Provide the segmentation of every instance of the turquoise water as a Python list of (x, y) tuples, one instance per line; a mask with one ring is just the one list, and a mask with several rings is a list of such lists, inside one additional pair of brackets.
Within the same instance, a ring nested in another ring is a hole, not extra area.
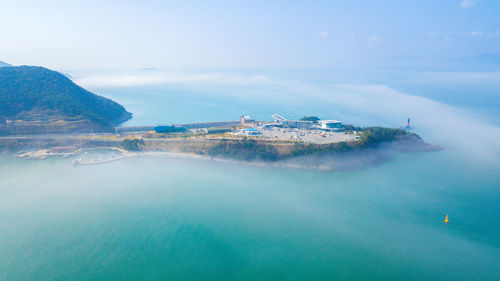
[[(467, 153), (474, 149), (460, 138), (449, 145), (435, 134), (445, 128), (421, 125), (416, 127), (417, 132), (444, 146), (440, 152), (396, 154), (392, 160), (365, 168), (340, 172), (290, 169), (212, 161), (162, 157), (134, 158), (93, 166), (73, 166), (70, 159), (51, 159), (32, 161), (0, 155), (0, 280), (472, 280), (500, 280), (500, 234), (500, 166), (494, 150), (498, 141), (483, 135), (475, 138), (489, 159)], [(333, 102), (318, 102), (317, 97), (292, 95), (284, 102), (269, 95), (269, 89), (253, 89), (259, 96), (249, 96), (246, 87), (195, 89), (187, 87), (148, 87), (92, 90), (122, 102), (136, 116), (128, 124), (175, 123), (221, 119), (234, 120), (244, 112), (262, 120), (277, 112), (293, 118), (320, 112), (323, 118), (342, 118), (358, 124), (382, 124), (398, 126), (400, 115), (390, 118), (382, 112), (367, 112)], [(450, 214), (450, 224), (443, 224), (445, 214)], [(423, 117), (418, 116), (415, 121), (423, 125)], [(233, 97), (226, 92), (243, 92)]]
[[(368, 169), (337, 173), (275, 169), (216, 162), (169, 158), (128, 159), (103, 165), (73, 167), (69, 159), (34, 161), (1, 159), (0, 211), (2, 215), (0, 249), (0, 279), (5, 280), (251, 280), (491, 280), (498, 280), (499, 245), (498, 222), (499, 177), (497, 171), (486, 167), (461, 167), (452, 163), (454, 159), (445, 152), (402, 155), (396, 160)], [(436, 169), (434, 164), (444, 159), (450, 160), (450, 165)], [(443, 219), (446, 213), (450, 214), (450, 224), (444, 225)]]

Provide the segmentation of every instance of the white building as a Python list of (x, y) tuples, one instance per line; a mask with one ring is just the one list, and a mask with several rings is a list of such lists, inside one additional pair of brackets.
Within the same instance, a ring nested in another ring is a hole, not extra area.
[(318, 127), (321, 129), (326, 130), (330, 130), (337, 131), (342, 130), (342, 122), (337, 120), (318, 120)]
[(242, 115), (240, 118), (241, 125), (244, 125), (250, 123), (255, 123), (255, 119), (253, 119), (248, 115)]

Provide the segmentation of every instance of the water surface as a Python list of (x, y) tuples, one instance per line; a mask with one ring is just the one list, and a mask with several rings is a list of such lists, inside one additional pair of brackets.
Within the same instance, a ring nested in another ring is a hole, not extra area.
[[(500, 163), (499, 130), (494, 113), (484, 120), (473, 118), (498, 111), (498, 93), (489, 91), (474, 103), (473, 94), (457, 96), (455, 89), (428, 91), (427, 96), (449, 104), (441, 104), (404, 95), (386, 87), (324, 86), (327, 77), (313, 85), (297, 84), (232, 85), (150, 86), (118, 88), (92, 88), (94, 92), (117, 100), (135, 115), (128, 125), (146, 125), (238, 119), (241, 114), (249, 114), (260, 120), (268, 120), (274, 112), (293, 118), (311, 115), (362, 125), (402, 126), (410, 116), (415, 131), (430, 142), (444, 146), (441, 152), (391, 154), (392, 161), (377, 161), (354, 170), (336, 171), (303, 170), (167, 157), (131, 158), (100, 165), (73, 166), (70, 159), (54, 158), (34, 162), (0, 155), (0, 280), (400, 280), (500, 280), (500, 220)], [(413, 94), (429, 89), (395, 81), (394, 85)], [(451, 217), (449, 225), (443, 222), (446, 213)], [(464, 108), (477, 111), (455, 111)]]
[[(0, 249), (0, 280), (147, 280), (170, 279), (195, 280), (333, 280), (498, 280), (499, 245), (498, 200), (499, 173), (486, 167), (464, 167), (454, 164), (453, 157), (445, 152), (401, 155), (398, 159), (372, 168), (346, 172), (325, 172), (276, 169), (246, 165), (236, 166), (228, 163), (172, 158), (135, 158), (94, 166), (72, 166), (70, 159), (55, 159), (36, 161), (2, 158), (0, 168), (0, 211), (2, 215)], [(442, 221), (448, 212), (451, 222), (446, 226)]]

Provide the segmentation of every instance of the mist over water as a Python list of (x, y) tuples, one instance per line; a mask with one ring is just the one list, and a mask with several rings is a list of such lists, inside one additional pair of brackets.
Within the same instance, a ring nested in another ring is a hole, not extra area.
[[(272, 114), (279, 113), (291, 119), (300, 118), (306, 115), (316, 115), (325, 119), (339, 119), (345, 123), (363, 126), (379, 126), (398, 127), (405, 126), (407, 118), (411, 118), (411, 124), (416, 132), (430, 142), (456, 151), (468, 158), (481, 162), (488, 161), (500, 166), (500, 122), (497, 115), (499, 100), (497, 73), (415, 73), (411, 75), (397, 72), (383, 75), (370, 73), (333, 74), (313, 71), (305, 74), (264, 72), (236, 73), (214, 73), (143, 71), (126, 74), (81, 74), (76, 82), (121, 102), (134, 113), (134, 118), (124, 125), (142, 125), (199, 122), (211, 120), (237, 120), (241, 114), (250, 114), (258, 120), (270, 120)], [(458, 85), (451, 83), (454, 79), (462, 79)], [(402, 92), (388, 85), (409, 91), (409, 93)], [(365, 82), (362, 77), (376, 77)], [(457, 96), (461, 97), (460, 102), (455, 101)], [(463, 106), (468, 100), (471, 106)]]
[(341, 153), (323, 153), (297, 157), (271, 163), (263, 163), (262, 165), (266, 166), (295, 169), (325, 171), (345, 171), (375, 167), (381, 165), (397, 158), (406, 153), (431, 153), (441, 150), (439, 146), (426, 145), (418, 146), (416, 138), (412, 140), (399, 141), (383, 144), (376, 148), (368, 148)]
[[(499, 213), (495, 203), (498, 199), (498, 176), (494, 170), (461, 167), (451, 162), (437, 170), (435, 165), (444, 158), (453, 159), (443, 151), (434, 153), (407, 154), (377, 167), (346, 172), (321, 172), (242, 166), (219, 162), (166, 158), (136, 158), (102, 165), (73, 167), (67, 159), (36, 161), (2, 159), (1, 211), (3, 215), (0, 265), (3, 280), (36, 280), (38, 275), (51, 279), (71, 279), (77, 276), (88, 280), (173, 278), (178, 279), (228, 279), (245, 280), (282, 278), (328, 280), (333, 279), (409, 280), (436, 279), (495, 280), (498, 276), (498, 226), (493, 219)], [(450, 213), (451, 223), (446, 226), (442, 221), (445, 213)]]
[[(236, 119), (243, 113), (261, 120), (269, 120), (271, 114), (278, 113), (290, 118), (312, 115), (359, 125), (403, 126), (409, 116), (415, 131), (428, 142), (442, 146), (441, 151), (400, 153), (389, 147), (361, 154), (338, 157), (302, 158), (278, 165), (264, 166), (165, 157), (133, 158), (94, 166), (73, 166), (70, 159), (53, 159), (30, 161), (0, 156), (0, 280), (156, 280), (160, 279), (193, 280), (500, 280), (500, 224), (497, 218), (500, 213), (500, 130), (495, 122), (463, 107), (423, 95), (410, 95), (380, 83), (332, 83), (258, 74), (179, 75), (166, 79), (164, 73), (154, 73), (154, 79), (137, 79), (134, 85), (120, 85), (120, 79), (85, 80), (93, 91), (121, 102), (134, 116), (129, 125), (162, 124)], [(443, 224), (445, 214), (450, 215), (450, 224)]]

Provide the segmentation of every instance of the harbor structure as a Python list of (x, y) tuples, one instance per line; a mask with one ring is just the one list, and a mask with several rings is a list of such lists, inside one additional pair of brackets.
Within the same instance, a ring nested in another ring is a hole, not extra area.
[(296, 120), (289, 120), (282, 116), (278, 114), (273, 114), (272, 117), (275, 121), (275, 124), (281, 126), (291, 128), (309, 129), (313, 128), (314, 123), (312, 121)]
[(115, 133), (129, 133), (144, 132), (153, 131), (158, 132), (162, 131), (167, 133), (172, 132), (182, 132), (188, 129), (200, 129), (205, 128), (220, 127), (235, 126), (240, 125), (240, 121), (219, 121), (215, 122), (209, 122), (191, 123), (179, 124), (167, 125), (145, 126), (139, 126), (119, 127), (115, 127)]

